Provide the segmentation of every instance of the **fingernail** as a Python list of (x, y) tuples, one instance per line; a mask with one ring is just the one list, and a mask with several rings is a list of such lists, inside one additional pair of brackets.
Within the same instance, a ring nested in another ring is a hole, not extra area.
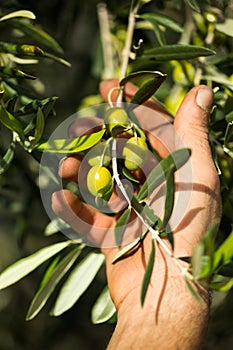
[(210, 113), (212, 108), (213, 100), (214, 97), (212, 89), (206, 86), (199, 89), (196, 98), (196, 102), (199, 107), (203, 110), (208, 113)]
[(62, 158), (61, 158), (59, 162), (58, 168), (62, 168), (61, 167), (63, 163), (67, 158), (67, 156), (66, 156)]

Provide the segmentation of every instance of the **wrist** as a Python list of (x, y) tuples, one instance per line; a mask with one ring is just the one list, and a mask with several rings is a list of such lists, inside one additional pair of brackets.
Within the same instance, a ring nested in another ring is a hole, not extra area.
[(180, 348), (192, 350), (196, 349), (200, 349), (203, 341), (208, 323), (210, 298), (208, 291), (203, 288), (199, 290), (202, 302), (196, 301), (188, 289), (182, 276), (177, 277), (171, 276), (165, 281), (158, 281), (157, 285), (150, 287), (143, 308), (140, 303), (140, 290), (133, 290), (122, 303), (119, 307), (118, 312), (118, 320), (117, 325), (109, 346), (108, 350), (127, 350), (132, 348), (154, 350), (158, 349), (163, 350), (172, 350)]

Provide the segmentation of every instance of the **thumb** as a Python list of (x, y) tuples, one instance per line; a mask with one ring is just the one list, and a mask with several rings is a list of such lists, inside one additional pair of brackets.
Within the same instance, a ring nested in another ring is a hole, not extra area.
[(191, 160), (196, 170), (196, 179), (205, 181), (204, 175), (209, 176), (211, 171), (212, 175), (216, 173), (215, 167), (213, 162), (209, 144), (208, 129), (208, 123), (213, 102), (213, 92), (209, 87), (202, 85), (192, 88), (184, 99), (175, 117), (174, 126), (181, 141), (185, 146), (191, 149), (192, 153)]

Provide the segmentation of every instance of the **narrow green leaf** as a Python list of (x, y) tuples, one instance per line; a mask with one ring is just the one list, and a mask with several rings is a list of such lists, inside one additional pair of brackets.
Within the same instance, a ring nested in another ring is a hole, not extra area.
[(111, 298), (109, 291), (108, 286), (105, 286), (95, 303), (92, 309), (91, 314), (91, 318), (93, 323), (96, 324), (102, 323), (107, 321), (115, 314), (116, 310), (115, 306)]
[(116, 225), (115, 226), (115, 241), (118, 247), (120, 247), (122, 242), (123, 236), (127, 227), (127, 225), (129, 221), (131, 213), (131, 209), (129, 208), (127, 208), (122, 214), (117, 221)]
[(42, 284), (42, 285), (34, 297), (29, 308), (26, 318), (26, 320), (30, 320), (34, 318), (40, 311), (46, 303), (49, 298), (55, 289), (55, 288), (60, 281), (72, 266), (77, 259), (81, 252), (84, 246), (78, 246), (71, 251), (68, 255), (63, 258), (50, 275), (46, 282)]
[(195, 299), (199, 302), (201, 302), (201, 298), (197, 290), (195, 289), (193, 283), (192, 285), (192, 281), (190, 281), (186, 276), (185, 278), (185, 282), (189, 290)]
[(229, 279), (224, 279), (221, 281), (214, 282), (210, 283), (209, 287), (211, 290), (215, 290), (221, 292), (225, 292), (229, 290), (233, 287), (233, 278)]
[(40, 140), (43, 134), (45, 125), (45, 120), (44, 115), (40, 107), (39, 107), (37, 112), (36, 121), (36, 125), (34, 133), (34, 137), (33, 138), (30, 147), (30, 149), (31, 151)]
[(46, 32), (42, 29), (30, 23), (21, 21), (19, 20), (13, 20), (12, 22), (13, 26), (19, 29), (26, 34), (44, 46), (45, 46), (51, 50), (58, 53), (59, 54), (63, 54), (63, 50), (56, 40), (52, 37)]
[(0, 120), (6, 127), (12, 131), (17, 133), (21, 139), (22, 140), (26, 139), (25, 138), (22, 125), (21, 124), (14, 116), (1, 106), (0, 107)]
[(229, 123), (233, 122), (233, 111), (229, 112), (225, 117), (226, 121)]
[(49, 236), (61, 231), (65, 230), (66, 229), (70, 228), (70, 225), (65, 222), (65, 221), (58, 217), (49, 222), (49, 223), (46, 227), (44, 232), (45, 236)]
[(213, 270), (214, 255), (215, 247), (215, 240), (219, 225), (218, 221), (212, 224), (208, 229), (203, 237), (195, 248), (193, 253), (192, 260), (192, 264), (193, 274), (196, 279), (200, 279), (204, 278), (211, 277)]
[(112, 261), (113, 264), (117, 262), (117, 261), (121, 259), (140, 244), (148, 232), (147, 229), (141, 236), (137, 238), (133, 241), (131, 242), (120, 250), (114, 257)]
[(21, 70), (19, 70), (9, 66), (1, 66), (0, 69), (0, 74), (5, 77), (9, 78), (24, 79), (29, 79), (34, 80), (37, 78), (34, 76), (30, 75), (26, 73)]
[(17, 10), (19, 11), (15, 11), (1, 17), (0, 20), (1, 21), (3, 21), (18, 17), (22, 17), (30, 19), (33, 19), (33, 21), (36, 17), (34, 13), (30, 11), (26, 10)]
[(138, 201), (141, 202), (145, 200), (154, 190), (157, 187), (164, 182), (166, 174), (172, 170), (175, 172), (177, 170), (183, 166), (188, 160), (190, 156), (191, 152), (189, 149), (185, 148), (184, 149), (180, 149), (175, 151), (169, 155), (169, 156), (164, 159), (161, 160), (158, 164), (151, 172), (148, 176), (147, 179), (142, 186), (137, 196)]
[(140, 86), (139, 87), (138, 91), (135, 93), (130, 102), (131, 106), (129, 105), (128, 109), (132, 108), (133, 104), (138, 105), (142, 104), (143, 103), (149, 99), (157, 90), (166, 78), (166, 75), (160, 72), (156, 71), (140, 71), (142, 72), (133, 73), (127, 76), (123, 79), (120, 82), (120, 86), (124, 86), (127, 82), (133, 82)]
[(233, 121), (231, 122), (229, 122), (226, 128), (226, 129), (224, 137), (224, 145), (227, 146), (229, 142), (230, 142), (233, 137)]
[(88, 149), (92, 147), (100, 141), (105, 132), (105, 130), (101, 130), (101, 131), (73, 139), (61, 139), (49, 140), (48, 142), (40, 143), (36, 146), (37, 149), (41, 151), (49, 152), (62, 153), (75, 153), (83, 151)]
[(176, 32), (181, 33), (183, 32), (183, 28), (181, 27), (179, 23), (172, 18), (162, 14), (156, 13), (145, 13), (141, 15), (138, 17), (150, 22), (153, 27), (155, 23), (158, 24), (159, 24)]
[(27, 275), (34, 270), (43, 263), (59, 252), (64, 249), (72, 243), (72, 241), (65, 241), (67, 242), (62, 242), (48, 246), (39, 250), (35, 253), (20, 260), (16, 262), (4, 270), (0, 275), (0, 289), (3, 289), (15, 283)]
[(196, 0), (185, 0), (186, 3), (194, 10), (198, 12), (200, 12), (200, 8)]
[(219, 247), (215, 253), (214, 255), (213, 270), (215, 271), (223, 265), (228, 262), (233, 258), (233, 230), (231, 233), (223, 242)]
[(224, 22), (222, 23), (217, 23), (216, 26), (216, 30), (222, 33), (231, 37), (233, 37), (233, 29), (232, 31), (233, 25), (233, 19), (231, 18), (226, 18)]
[(0, 175), (2, 175), (9, 167), (14, 157), (15, 146), (15, 142), (12, 142), (9, 147), (4, 156), (0, 158)]
[(166, 43), (166, 42), (165, 38), (164, 33), (159, 26), (159, 24), (154, 17), (149, 15), (151, 14), (143, 14), (145, 15), (141, 15), (140, 17), (145, 19), (147, 23), (149, 23), (150, 24), (152, 28), (151, 28), (154, 32), (156, 37), (159, 44), (160, 45), (165, 45)]
[(39, 47), (34, 45), (22, 44), (17, 44), (5, 42), (0, 42), (0, 51), (22, 57), (43, 57), (44, 55), (44, 51)]
[(161, 61), (180, 60), (191, 59), (215, 54), (215, 52), (214, 51), (204, 47), (192, 45), (176, 44), (172, 45), (168, 45), (154, 48), (145, 50), (143, 56), (142, 54), (142, 58), (149, 58), (155, 61)]
[(143, 279), (141, 290), (141, 305), (143, 306), (148, 288), (150, 283), (153, 270), (154, 266), (155, 256), (155, 244), (153, 239), (152, 238), (152, 243), (150, 255), (148, 260), (146, 268)]
[(92, 282), (104, 261), (104, 255), (99, 253), (91, 252), (84, 258), (70, 274), (67, 280), (62, 287), (59, 294), (54, 306), (53, 310), (51, 311), (51, 315), (56, 316), (60, 315), (72, 307)]
[(166, 179), (166, 186), (165, 201), (164, 216), (162, 221), (161, 224), (158, 229), (162, 231), (165, 230), (168, 224), (173, 211), (175, 195), (175, 184), (174, 173), (173, 169), (167, 172), (165, 177)]

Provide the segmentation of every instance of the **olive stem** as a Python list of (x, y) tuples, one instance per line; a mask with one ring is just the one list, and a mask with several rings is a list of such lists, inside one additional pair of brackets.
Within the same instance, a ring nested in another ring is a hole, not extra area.
[[(122, 61), (120, 75), (120, 80), (124, 78), (126, 76), (129, 59), (131, 51), (131, 47), (133, 38), (135, 23), (136, 14), (137, 14), (140, 2), (139, 0), (135, 6), (131, 8), (128, 19), (128, 24), (126, 36), (125, 45), (122, 52)], [(122, 102), (123, 94), (123, 88), (121, 88), (118, 95), (117, 101), (118, 103)]]
[(128, 207), (133, 209), (136, 214), (141, 221), (147, 229), (151, 234), (152, 235), (152, 239), (155, 239), (169, 256), (171, 257), (180, 270), (183, 276), (188, 278), (191, 280), (195, 279), (191, 276), (193, 275), (189, 273), (185, 267), (183, 267), (178, 258), (173, 255), (173, 253), (170, 248), (166, 245), (164, 241), (159, 235), (159, 231), (152, 228), (148, 223), (136, 209), (132, 204), (130, 199), (119, 177), (117, 163), (117, 149), (116, 140), (117, 139), (113, 138), (112, 146), (111, 150), (112, 154), (112, 161), (113, 177), (115, 180), (118, 187), (128, 203)]
[(128, 204), (129, 209), (130, 208), (132, 207), (130, 198), (129, 197), (119, 177), (117, 163), (117, 149), (116, 140), (114, 137), (113, 139), (111, 151), (112, 155), (112, 160), (113, 178), (115, 179), (116, 183), (126, 200)]

